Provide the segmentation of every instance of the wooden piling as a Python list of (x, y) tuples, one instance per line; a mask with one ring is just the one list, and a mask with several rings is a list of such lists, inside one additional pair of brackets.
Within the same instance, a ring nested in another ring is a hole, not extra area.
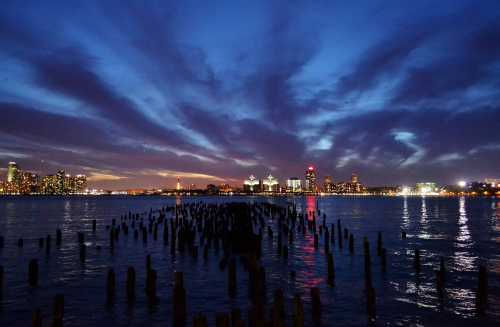
[(481, 265), (479, 268), (478, 283), (476, 294), (476, 310), (479, 315), (483, 315), (485, 312), (488, 305), (488, 278), (487, 269), (485, 265)]
[(62, 327), (63, 325), (64, 309), (64, 296), (60, 294), (59, 294), (54, 297), (53, 310), (53, 322), (52, 327)]
[(62, 242), (62, 231), (59, 229), (57, 229), (56, 232), (56, 246), (61, 246)]
[(202, 314), (198, 314), (193, 317), (193, 327), (208, 327), (208, 322), (206, 316)]
[(304, 311), (303, 304), (301, 298), (299, 294), (295, 294), (293, 302), (292, 315), (293, 327), (304, 327)]
[(314, 236), (314, 248), (317, 249), (319, 248), (319, 238), (317, 233), (315, 233)]
[(275, 327), (284, 327), (285, 317), (284, 295), (282, 289), (279, 289), (274, 292), (274, 300), (271, 315), (272, 326)]
[(183, 272), (175, 272), (175, 281), (173, 291), (173, 297), (172, 301), (173, 305), (173, 313), (174, 326), (177, 327), (184, 326), (186, 321), (187, 310), (186, 303), (186, 292), (183, 285)]
[(42, 318), (40, 309), (39, 308), (35, 310), (32, 315), (32, 326), (35, 327), (42, 327)]
[(216, 327), (230, 327), (230, 319), (228, 314), (226, 313), (216, 313)]
[(92, 231), (95, 232), (96, 232), (96, 219), (93, 219), (92, 222)]
[(417, 274), (419, 274), (421, 269), (420, 255), (420, 251), (419, 249), (415, 249), (414, 262), (414, 267)]
[(234, 327), (238, 327), (238, 325), (241, 321), (242, 324), (241, 315), (241, 310), (238, 308), (233, 308), (231, 312), (231, 326)]
[(106, 289), (107, 293), (107, 303), (111, 305), (114, 301), (116, 289), (116, 280), (115, 273), (113, 268), (109, 268), (108, 270), (107, 277)]
[(136, 276), (135, 268), (131, 266), (129, 266), (127, 271), (126, 288), (127, 299), (129, 303), (133, 302), (135, 300)]
[(351, 233), (349, 237), (349, 253), (352, 254), (354, 253), (354, 237), (352, 233)]
[(151, 305), (156, 304), (157, 300), (157, 293), (156, 289), (157, 281), (157, 273), (155, 269), (151, 269), (147, 271), (146, 286), (146, 292), (148, 299), (148, 303)]
[(321, 307), (320, 292), (319, 288), (315, 287), (314, 287), (310, 289), (311, 300), (312, 310), (312, 318), (315, 324), (319, 324), (321, 317)]
[(369, 243), (367, 237), (364, 237), (364, 243), (363, 241), (364, 247), (364, 262), (365, 282), (365, 286), (367, 290), (371, 288), (372, 287), (371, 268), (371, 261)]
[(367, 310), (368, 318), (370, 321), (374, 321), (376, 317), (376, 297), (375, 290), (371, 285), (367, 290), (366, 294), (367, 300)]
[(38, 284), (39, 274), (39, 270), (38, 263), (37, 259), (31, 259), (29, 263), (28, 280), (30, 286), (32, 287), (36, 287)]

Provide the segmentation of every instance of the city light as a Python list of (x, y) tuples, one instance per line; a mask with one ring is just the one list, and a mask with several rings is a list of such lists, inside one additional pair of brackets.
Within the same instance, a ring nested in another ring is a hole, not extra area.
[(458, 182), (458, 186), (462, 188), (466, 187), (467, 183), (466, 181), (462, 180)]

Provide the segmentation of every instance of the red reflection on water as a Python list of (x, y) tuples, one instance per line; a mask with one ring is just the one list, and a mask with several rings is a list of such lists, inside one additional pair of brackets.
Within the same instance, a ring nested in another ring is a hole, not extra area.
[(313, 214), (315, 214), (316, 210), (316, 197), (312, 196), (307, 196), (306, 199), (306, 211), (308, 214), (308, 220), (312, 221), (313, 219)]

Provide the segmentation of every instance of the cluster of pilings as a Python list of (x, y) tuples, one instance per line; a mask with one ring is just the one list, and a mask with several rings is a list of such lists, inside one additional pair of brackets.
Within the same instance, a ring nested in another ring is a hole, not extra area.
[[(136, 243), (161, 242), (170, 255), (189, 255), (196, 259), (202, 250), (204, 260), (208, 260), (211, 249), (219, 259), (219, 267), (221, 271), (227, 270), (227, 297), (232, 300), (242, 291), (238, 284), (237, 266), (240, 261), (243, 269), (248, 275), (248, 295), (247, 322), (243, 321), (242, 309), (236, 308), (229, 312), (219, 312), (215, 314), (215, 326), (284, 326), (287, 321), (298, 327), (309, 323), (320, 324), (322, 311), (320, 288), (311, 287), (307, 299), (311, 304), (311, 312), (306, 316), (301, 295), (296, 293), (291, 300), (292, 312), (288, 316), (285, 308), (285, 296), (282, 289), (274, 289), (272, 302), (268, 303), (267, 295), (266, 270), (261, 261), (264, 230), (273, 247), (273, 239), (277, 239), (275, 252), (285, 265), (296, 237), (303, 237), (308, 234), (312, 235), (314, 248), (319, 250), (321, 239), (327, 270), (324, 280), (329, 287), (336, 287), (335, 260), (332, 249), (337, 246), (340, 254), (346, 244), (349, 256), (355, 255), (355, 236), (339, 219), (327, 227), (326, 216), (320, 210), (301, 213), (292, 205), (281, 206), (267, 203), (248, 204), (244, 203), (208, 204), (200, 202), (166, 207), (142, 213), (128, 213), (104, 226), (110, 251), (118, 251), (120, 237), (133, 237)], [(377, 319), (376, 291), (372, 281), (372, 256), (368, 237), (363, 237), (364, 277), (364, 297), (367, 318), (371, 323)], [(188, 305), (183, 272), (176, 271), (171, 296), (173, 308), (172, 326), (184, 326), (188, 324)], [(158, 271), (154, 269), (151, 254), (145, 257), (146, 278), (144, 292), (150, 306), (158, 305)], [(476, 297), (476, 307), (479, 314), (484, 314), (488, 304), (488, 282), (486, 266), (480, 266)], [(109, 267), (103, 283), (105, 290), (103, 296), (108, 307), (115, 305), (117, 294), (117, 278), (114, 267)], [(135, 267), (131, 266), (127, 268), (125, 290), (127, 302), (133, 306), (138, 295)], [(444, 258), (440, 258), (439, 269), (435, 271), (436, 291), (441, 300), (446, 294), (446, 270)], [(52, 326), (62, 326), (64, 314), (64, 297), (58, 294), (54, 300)], [(379, 231), (376, 242), (376, 253), (383, 274), (387, 271), (387, 251), (383, 244), (383, 234)], [(39, 261), (35, 258), (28, 263), (28, 285), (35, 289), (39, 284)], [(85, 241), (85, 232), (78, 232), (76, 236), (80, 262), (85, 263), (89, 246)], [(209, 320), (204, 313), (193, 313), (192, 326), (207, 326)], [(421, 274), (421, 249), (414, 249), (413, 265), (416, 275)], [(38, 239), (38, 247), (45, 248), (47, 255), (51, 250), (51, 234)], [(33, 314), (33, 326), (42, 326), (42, 313), (37, 308)], [(2, 298), (5, 279), (4, 267), (0, 266), (0, 301)], [(60, 247), (63, 241), (63, 232), (56, 229), (56, 246)], [(92, 233), (96, 233), (98, 226), (95, 218), (92, 222)], [(24, 238), (17, 239), (17, 247), (24, 247)], [(0, 249), (5, 246), (5, 239), (0, 235)], [(402, 230), (401, 239), (406, 240), (406, 232)], [(290, 274), (293, 279), (296, 273), (292, 270)]]

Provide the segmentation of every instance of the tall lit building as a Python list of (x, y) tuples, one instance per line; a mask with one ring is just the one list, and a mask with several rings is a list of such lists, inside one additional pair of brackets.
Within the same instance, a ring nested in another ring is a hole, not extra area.
[(248, 179), (245, 180), (243, 184), (243, 188), (245, 192), (257, 192), (258, 190), (259, 182), (255, 177), (254, 175), (250, 175)]
[(180, 176), (177, 177), (176, 190), (179, 191), (182, 189), (182, 188), (180, 180)]
[(43, 194), (57, 194), (58, 188), (58, 177), (55, 175), (47, 175), (42, 178), (40, 185), (40, 192)]
[(305, 176), (305, 188), (306, 192), (315, 192), (317, 191), (316, 178), (316, 174), (315, 170), (313, 166), (309, 166), (306, 171)]
[(66, 189), (67, 179), (67, 177), (64, 170), (59, 170), (56, 175), (56, 194), (64, 194)]
[(359, 181), (358, 182), (358, 178), (357, 174), (353, 173), (351, 176), (351, 183), (354, 184), (358, 183)]
[(18, 186), (17, 193), (23, 194), (27, 194), (36, 193), (38, 190), (38, 175), (29, 172), (23, 171), (19, 173), (17, 188)]
[(334, 191), (334, 186), (333, 182), (332, 177), (327, 175), (325, 178), (323, 185), (323, 191), (326, 193), (333, 193)]
[(19, 168), (16, 162), (10, 162), (8, 163), (7, 176), (7, 181), (8, 183), (12, 183), (16, 182), (18, 176)]
[(301, 181), (299, 178), (295, 177), (290, 177), (287, 181), (287, 187), (286, 191), (294, 193), (301, 192)]
[(269, 192), (278, 192), (279, 188), (279, 183), (277, 179), (275, 178), (270, 174), (269, 175), (263, 182), (264, 187), (264, 191)]

